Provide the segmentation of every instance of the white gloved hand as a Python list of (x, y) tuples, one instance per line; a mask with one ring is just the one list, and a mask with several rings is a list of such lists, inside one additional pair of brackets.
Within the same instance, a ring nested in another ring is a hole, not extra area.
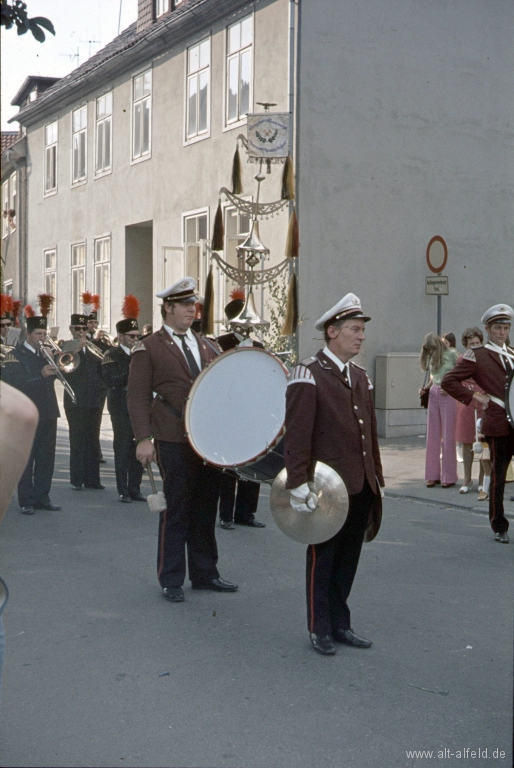
[(318, 497), (316, 493), (311, 490), (308, 483), (305, 483), (298, 487), (290, 490), (290, 505), (294, 510), (305, 514), (309, 514), (317, 508), (318, 504)]

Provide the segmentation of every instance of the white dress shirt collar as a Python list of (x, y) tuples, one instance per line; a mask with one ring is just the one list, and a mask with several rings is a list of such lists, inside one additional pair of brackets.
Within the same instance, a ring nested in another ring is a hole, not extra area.
[(120, 348), (122, 348), (125, 353), (129, 356), (131, 355), (131, 349), (122, 344), (120, 344)]
[(26, 341), (24, 341), (24, 346), (33, 353), (36, 354), (37, 354), (37, 350)]
[(343, 363), (337, 356), (332, 353), (328, 346), (324, 346), (323, 353), (338, 366), (339, 370), (344, 373), (346, 367), (346, 374), (348, 378), (348, 383), (351, 387), (349, 360), (347, 363)]

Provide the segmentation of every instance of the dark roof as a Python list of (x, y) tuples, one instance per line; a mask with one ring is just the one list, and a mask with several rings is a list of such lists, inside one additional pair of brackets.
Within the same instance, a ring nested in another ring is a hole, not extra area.
[(86, 92), (100, 87), (134, 65), (135, 60), (150, 60), (171, 45), (200, 30), (203, 26), (207, 26), (215, 20), (235, 11), (251, 2), (251, 0), (185, 0), (171, 12), (162, 16), (149, 27), (138, 33), (136, 21), (126, 28), (123, 32), (85, 62), (45, 91), (37, 100), (26, 105), (9, 122), (18, 121), (23, 124), (32, 124), (48, 114), (70, 104)]
[(21, 107), (35, 85), (42, 91), (46, 90), (58, 81), (61, 78), (52, 77), (32, 76), (28, 76), (11, 102), (11, 105)]
[(1, 134), (1, 154), (7, 149), (11, 147), (17, 140), (19, 136), (19, 131), (2, 131)]

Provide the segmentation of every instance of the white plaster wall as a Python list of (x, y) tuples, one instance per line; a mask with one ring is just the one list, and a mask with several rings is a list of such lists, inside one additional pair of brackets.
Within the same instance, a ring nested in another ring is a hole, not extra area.
[(512, 140), (514, 4), (508, 0), (363, 0), (318, 0), (301, 3), (299, 85), (298, 197), (300, 228), (300, 308), (305, 320), (300, 333), (300, 356), (310, 354), (320, 346), (312, 323), (347, 291), (355, 291), (372, 317), (362, 359), (373, 376), (373, 359), (378, 353), (418, 351), (425, 333), (436, 329), (436, 297), (425, 296), (426, 245), (436, 233), (446, 238), (450, 256), (444, 274), (449, 275), (450, 295), (442, 299), (442, 328), (460, 335), (466, 326), (478, 324), (484, 309), (499, 301), (514, 304), (513, 210), (513, 147)]
[[(91, 91), (88, 97), (88, 181), (80, 187), (71, 189), (71, 111), (84, 102), (80, 101), (55, 116), (59, 118), (58, 194), (50, 197), (43, 197), (43, 131), (48, 119), (28, 129), (29, 161), (29, 298), (33, 300), (42, 289), (43, 249), (58, 246), (57, 302), (58, 323), (62, 329), (69, 325), (70, 287), (70, 245), (85, 238), (87, 242), (87, 288), (93, 291), (93, 249), (95, 237), (109, 233), (112, 237), (111, 300), (111, 332), (118, 318), (125, 293), (125, 226), (153, 221), (153, 275), (154, 293), (162, 289), (162, 246), (182, 246), (182, 214), (205, 206), (209, 207), (209, 235), (212, 227), (220, 186), (231, 186), (231, 166), (237, 135), (246, 131), (244, 123), (229, 130), (223, 130), (225, 54), (225, 26), (254, 11), (254, 108), (259, 111), (256, 101), (277, 101), (276, 111), (287, 111), (288, 0), (261, 0), (211, 28), (200, 28), (195, 37), (177, 45), (149, 64), (153, 64), (152, 157), (136, 164), (130, 163), (131, 76), (145, 69), (147, 65), (142, 64), (113, 82), (113, 168), (111, 174), (95, 179), (93, 174), (95, 98), (106, 91)], [(185, 48), (211, 33), (211, 37), (211, 137), (184, 147)], [(272, 250), (273, 264), (283, 259), (287, 225), (287, 210), (281, 216), (261, 223), (261, 237)], [(261, 199), (270, 200), (280, 196), (280, 171), (276, 168), (266, 182)], [(244, 192), (249, 195), (256, 194), (255, 165), (246, 164), (242, 152)], [(160, 321), (159, 300), (154, 299), (154, 325)]]

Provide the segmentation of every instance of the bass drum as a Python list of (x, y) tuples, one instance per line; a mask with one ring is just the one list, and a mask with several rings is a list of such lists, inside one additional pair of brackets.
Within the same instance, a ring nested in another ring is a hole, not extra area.
[(514, 428), (514, 371), (512, 371), (509, 376), (506, 386), (505, 391), (505, 402), (507, 418), (511, 426)]
[[(235, 469), (248, 465), (253, 465), (268, 454), (282, 437), (285, 418), (285, 397), (287, 384), (288, 370), (277, 357), (259, 348), (241, 347), (220, 355), (196, 378), (186, 403), (185, 412), (186, 434), (193, 449), (205, 461), (220, 468)], [(249, 479), (259, 479), (250, 475)]]
[(285, 468), (284, 451), (284, 438), (282, 437), (275, 447), (270, 450), (264, 457), (253, 463), (236, 469), (237, 474), (245, 480), (250, 480), (255, 482), (272, 484), (279, 473)]

